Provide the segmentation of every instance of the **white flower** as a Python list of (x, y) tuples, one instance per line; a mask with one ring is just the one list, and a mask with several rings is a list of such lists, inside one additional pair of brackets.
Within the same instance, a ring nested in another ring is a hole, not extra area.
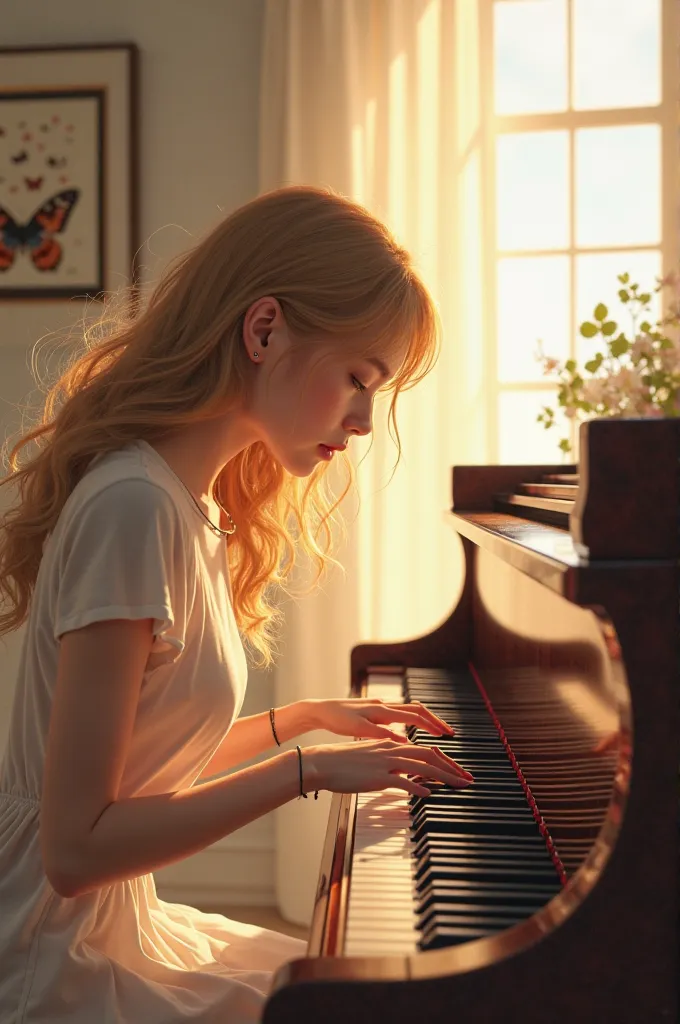
[(607, 384), (606, 378), (592, 378), (585, 381), (582, 389), (583, 399), (593, 405), (598, 405), (605, 402), (605, 395)]
[(648, 418), (663, 418), (663, 411), (657, 406), (649, 402), (643, 402), (636, 406), (634, 413), (634, 415)]
[(645, 336), (638, 336), (632, 344), (629, 353), (633, 362), (637, 363), (641, 357), (645, 357), (652, 356), (654, 352), (654, 347), (651, 339)]
[(560, 362), (557, 358), (542, 356), (543, 366), (543, 374), (546, 375), (553, 373), (560, 368)]
[(617, 373), (610, 378), (610, 385), (613, 391), (615, 389), (622, 395), (636, 397), (642, 394), (647, 390), (640, 373), (637, 367), (622, 367)]
[(658, 352), (658, 356), (662, 367), (665, 371), (671, 373), (680, 370), (680, 347), (676, 344), (673, 348), (663, 349)]

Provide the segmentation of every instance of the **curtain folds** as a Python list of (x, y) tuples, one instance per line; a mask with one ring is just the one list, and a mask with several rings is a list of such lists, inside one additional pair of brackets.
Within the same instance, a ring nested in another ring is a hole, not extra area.
[[(388, 641), (426, 634), (448, 615), (460, 592), (462, 557), (459, 542), (444, 520), (450, 504), (450, 465), (488, 462), (487, 419), (484, 398), (484, 330), (482, 294), (482, 195), (484, 140), (480, 122), (477, 0), (268, 0), (265, 10), (261, 87), (259, 191), (300, 183), (328, 186), (361, 203), (388, 225), (411, 254), (438, 305), (444, 329), (441, 357), (428, 379), (399, 398), (397, 414), (404, 455), (393, 475), (398, 452), (386, 428), (386, 406), (376, 401), (373, 439), (353, 439), (351, 456), (357, 467), (359, 501), (347, 499), (341, 508), (348, 523), (348, 541), (338, 553), (347, 575), (334, 570), (320, 593), (286, 605), (286, 642), (276, 675), (277, 705), (301, 698), (348, 696), (350, 648), (367, 640)], [(331, 794), (321, 793), (318, 801), (296, 800), (277, 811), (277, 896), (282, 915), (299, 924), (310, 922)], [(319, 733), (305, 736), (303, 746), (337, 739)]]

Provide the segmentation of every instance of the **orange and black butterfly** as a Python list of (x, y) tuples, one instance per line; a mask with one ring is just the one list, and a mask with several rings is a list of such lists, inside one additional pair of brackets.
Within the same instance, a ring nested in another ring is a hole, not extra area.
[(62, 246), (55, 240), (54, 235), (63, 231), (80, 194), (79, 189), (69, 189), (58, 193), (41, 205), (26, 224), (18, 224), (10, 214), (0, 205), (0, 271), (5, 271), (13, 265), (17, 253), (24, 249), (29, 251), (29, 255), (37, 269), (42, 271), (55, 270), (60, 264), (63, 254)]

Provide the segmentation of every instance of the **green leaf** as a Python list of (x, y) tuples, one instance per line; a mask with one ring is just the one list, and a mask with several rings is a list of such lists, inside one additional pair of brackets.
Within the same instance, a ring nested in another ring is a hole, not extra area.
[(626, 353), (630, 349), (630, 344), (627, 338), (621, 333), (617, 338), (612, 340), (609, 345), (610, 352), (613, 357), (617, 358)]
[(628, 273), (623, 273), (625, 274), (618, 275), (618, 279), (621, 283), (626, 284), (627, 284), (630, 278)]
[(618, 293), (619, 298), (622, 303), (627, 303), (630, 297), (629, 292), (625, 289), (620, 289)]
[(602, 324), (601, 331), (604, 336), (611, 336), (617, 330), (618, 324), (613, 321), (607, 321)]
[(590, 322), (586, 321), (580, 325), (580, 332), (582, 336), (587, 338), (591, 338), (598, 334), (599, 328), (595, 325)]
[(639, 301), (643, 303), (643, 304), (647, 304), (650, 302), (651, 298), (651, 294), (649, 293), (644, 293), (638, 296)]
[(565, 368), (568, 373), (573, 374), (576, 369), (577, 364), (575, 360), (571, 359), (565, 362)]
[(605, 320), (607, 316), (608, 312), (608, 308), (604, 304), (600, 303), (595, 308), (593, 314), (595, 319), (601, 322)]
[(602, 364), (603, 360), (603, 356), (602, 353), (598, 353), (595, 358), (585, 363), (584, 366), (585, 370), (590, 373), (596, 373)]
[(666, 372), (663, 370), (656, 370), (650, 374), (650, 384), (654, 389), (658, 389), (664, 386), (666, 382), (667, 376)]
[(572, 450), (570, 442), (565, 438), (560, 441), (558, 446), (560, 450), (564, 452), (564, 453), (568, 453)]
[(643, 321), (640, 325), (639, 330), (643, 333), (649, 333), (651, 330), (651, 325), (648, 321)]

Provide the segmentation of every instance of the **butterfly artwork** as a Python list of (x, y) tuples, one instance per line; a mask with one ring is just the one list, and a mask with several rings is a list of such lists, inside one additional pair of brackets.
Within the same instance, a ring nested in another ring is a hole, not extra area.
[(25, 252), (37, 270), (47, 272), (57, 270), (63, 258), (63, 247), (55, 236), (63, 232), (80, 195), (80, 190), (73, 188), (60, 191), (42, 203), (25, 223), (18, 222), (4, 206), (0, 204), (0, 274), (10, 269), (18, 255)]
[[(91, 257), (98, 242), (96, 235), (96, 186), (98, 171), (96, 146), (98, 107), (91, 108), (85, 100), (56, 102), (51, 99), (24, 99), (17, 109), (15, 100), (3, 102), (0, 94), (0, 303), (7, 298), (70, 298), (76, 290), (89, 292), (98, 286), (96, 258)], [(84, 136), (84, 150), (78, 153), (66, 151), (66, 140)], [(87, 159), (95, 147), (94, 158)]]
[(10, 303), (45, 302), (87, 303), (104, 301), (107, 292), (136, 273), (137, 231), (136, 96), (137, 47), (105, 44), (95, 46), (19, 48), (0, 47), (0, 329), (0, 351), (4, 340), (5, 317), (15, 315)]

